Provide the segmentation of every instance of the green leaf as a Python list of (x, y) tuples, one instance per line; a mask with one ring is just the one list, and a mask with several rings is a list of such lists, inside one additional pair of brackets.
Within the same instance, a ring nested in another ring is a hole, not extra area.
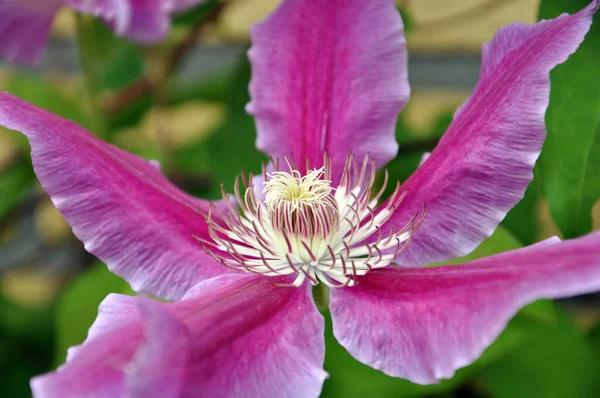
[(110, 28), (103, 22), (95, 18), (89, 18), (85, 15), (79, 23), (79, 28), (78, 32), (81, 45), (79, 49), (82, 53), (80, 55), (86, 75), (91, 75), (93, 81), (92, 87), (88, 87), (96, 94), (104, 90), (112, 90), (120, 87), (132, 81), (142, 74), (144, 66), (143, 54), (135, 45), (123, 38), (116, 36)]
[(598, 363), (597, 367), (598, 365), (600, 368), (600, 327), (598, 326), (597, 326), (590, 332), (588, 337), (593, 349), (594, 355)]
[(528, 305), (521, 309), (520, 314), (521, 316), (525, 316), (531, 318), (536, 321), (539, 321), (551, 324), (555, 324), (557, 318), (556, 311), (556, 307), (554, 301), (547, 299), (543, 299), (534, 302)]
[(537, 242), (539, 228), (538, 213), (538, 209), (541, 197), (540, 179), (537, 175), (537, 168), (534, 172), (535, 177), (528, 187), (522, 200), (514, 207), (510, 211), (501, 224), (525, 245), (529, 245)]
[(109, 90), (115, 90), (124, 86), (133, 81), (141, 76), (144, 70), (144, 60), (142, 54), (136, 46), (129, 42), (115, 38), (112, 41), (110, 56), (102, 59), (102, 65), (99, 67), (100, 71), (99, 81), (102, 89)]
[(409, 35), (413, 30), (415, 26), (415, 23), (407, 7), (403, 5), (397, 5), (397, 9), (401, 14), (401, 15), (403, 22), (405, 34)]
[(88, 115), (80, 103), (67, 97), (52, 85), (37, 75), (26, 72), (19, 72), (10, 75), (6, 86), (6, 90), (17, 96), (42, 108), (65, 118), (72, 120), (86, 128), (90, 128), (90, 120)]
[(99, 263), (94, 266), (74, 280), (57, 303), (56, 324), (56, 354), (54, 362), (57, 366), (64, 363), (67, 349), (72, 346), (80, 344), (85, 340), (89, 328), (97, 316), (98, 307), (102, 300), (110, 293), (130, 293), (128, 285), (123, 279), (110, 272), (104, 264)]
[(252, 172), (256, 173), (261, 171), (261, 163), (265, 157), (255, 148), (256, 132), (253, 118), (245, 112), (245, 105), (249, 100), (248, 87), (250, 79), (250, 64), (245, 56), (237, 75), (232, 84), (228, 106), (228, 115), (226, 124), (214, 134), (211, 137), (207, 144), (212, 174), (216, 184), (212, 196), (218, 197), (221, 183), (227, 192), (232, 192), (235, 179), (243, 169), (245, 173)]
[(522, 346), (488, 367), (482, 372), (482, 377), (494, 397), (499, 398), (540, 397), (544, 398), (581, 397), (593, 397), (600, 396), (600, 378), (598, 378), (598, 359), (594, 355), (593, 347), (589, 340), (582, 331), (578, 329), (571, 316), (564, 311), (557, 311), (559, 321), (553, 325), (539, 323), (538, 328)]
[(332, 333), (330, 318), (326, 316), (326, 349), (325, 369), (330, 373), (330, 377), (325, 383), (322, 397), (356, 398), (370, 396), (381, 398), (387, 398), (414, 397), (442, 393), (454, 390), (465, 383), (478, 374), (484, 369), (520, 347), (524, 343), (540, 328), (540, 324), (554, 324), (547, 322), (547, 318), (533, 317), (526, 311), (531, 311), (538, 314), (544, 314), (551, 310), (553, 315), (553, 302), (541, 300), (540, 304), (535, 303), (525, 308), (510, 321), (507, 327), (494, 343), (490, 346), (476, 362), (464, 368), (458, 369), (453, 379), (443, 380), (438, 384), (430, 385), (418, 385), (402, 379), (392, 378), (357, 361), (337, 342)]
[(81, 72), (85, 85), (85, 92), (91, 113), (93, 125), (91, 130), (99, 137), (110, 140), (110, 136), (117, 128), (116, 124), (124, 119), (130, 121), (133, 117), (137, 123), (143, 114), (140, 110), (144, 98), (136, 103), (131, 109), (124, 109), (115, 117), (116, 121), (104, 114), (104, 110), (101, 101), (101, 95), (107, 92), (124, 86), (142, 75), (144, 67), (144, 60), (142, 54), (138, 48), (123, 38), (118, 37), (101, 21), (91, 15), (77, 14), (76, 19), (79, 58), (81, 66)]
[(489, 238), (485, 239), (474, 251), (465, 256), (443, 262), (433, 264), (429, 266), (462, 264), (476, 259), (489, 256), (500, 253), (505, 251), (517, 249), (524, 246), (504, 227), (500, 225)]
[(0, 174), (0, 222), (17, 206), (27, 197), (30, 195), (36, 185), (36, 180), (31, 165), (23, 163), (19, 164), (7, 169)]
[(191, 27), (207, 18), (208, 15), (216, 9), (221, 3), (219, 0), (210, 0), (206, 2), (203, 2), (196, 6), (183, 13), (179, 13), (174, 16), (173, 20), (173, 24), (177, 26), (182, 26)]
[[(550, 104), (546, 116), (548, 136), (539, 162), (543, 188), (548, 200), (552, 217), (566, 239), (589, 233), (592, 227), (591, 208), (600, 197), (600, 98), (600, 69), (598, 68), (600, 39), (600, 20), (596, 18), (580, 49), (563, 64), (556, 67), (551, 73), (551, 87)], [(589, 0), (545, 0), (541, 3), (540, 18), (553, 18), (564, 12), (574, 13), (588, 5)]]

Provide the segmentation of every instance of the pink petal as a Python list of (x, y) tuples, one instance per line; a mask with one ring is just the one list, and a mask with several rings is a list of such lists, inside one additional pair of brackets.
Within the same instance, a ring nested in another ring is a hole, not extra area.
[(117, 34), (121, 35), (136, 41), (147, 43), (159, 41), (166, 37), (170, 28), (170, 15), (171, 1), (159, 0), (130, 0), (131, 14), (131, 18), (128, 23), (123, 29), (117, 30)]
[(560, 298), (593, 292), (600, 289), (600, 231), (585, 237), (559, 243), (554, 239), (529, 247), (477, 260), (463, 265), (416, 269), (387, 268), (373, 271), (360, 279), (358, 286), (332, 291), (330, 303), (335, 337), (357, 359), (389, 375), (408, 379), (413, 382), (423, 384), (434, 383), (439, 379), (452, 377), (456, 369), (472, 363), (494, 340), (521, 307), (540, 298)]
[(546, 134), (544, 115), (548, 105), (550, 88), (549, 73), (552, 68), (563, 62), (578, 48), (589, 28), (599, 3), (595, 2), (573, 16), (564, 15), (552, 20), (530, 25), (518, 23), (500, 29), (494, 39), (483, 47), (483, 61), (480, 79), (472, 95), (456, 114), (453, 122), (432, 154), (403, 185), (403, 189), (409, 189), (408, 195), (390, 222), (397, 227), (403, 226), (414, 213), (423, 209), (423, 204), (427, 202), (427, 214), (424, 222), (405, 252), (396, 261), (403, 266), (416, 266), (461, 256), (471, 251), (484, 239), (489, 236), (511, 208), (520, 200), (533, 176), (532, 169), (542, 147)]
[(112, 271), (126, 279), (136, 291), (148, 293), (163, 298), (178, 299), (198, 281), (231, 271), (208, 256), (190, 233), (208, 239), (208, 228), (197, 208), (208, 209), (209, 203), (189, 196), (174, 186), (149, 162), (101, 141), (73, 123), (42, 110), (6, 93), (0, 93), (0, 126), (23, 132), (30, 141), (35, 172), (47, 193), (72, 227), (75, 235), (85, 243), (85, 248), (105, 262)]
[(0, 57), (10, 61), (27, 65), (38, 65), (55, 15), (63, 2), (59, 0), (0, 0)]
[(64, 398), (94, 396), (122, 397), (126, 392), (142, 397), (144, 392), (155, 391), (154, 396), (166, 397), (177, 396), (193, 397), (202, 396), (229, 397), (318, 397), (326, 375), (322, 368), (324, 357), (324, 323), (312, 300), (309, 289), (282, 287), (275, 285), (286, 280), (243, 274), (230, 274), (201, 283), (181, 301), (174, 303), (154, 303), (142, 298), (110, 295), (101, 306), (99, 318), (85, 343), (70, 355), (68, 362), (56, 372), (34, 379), (32, 383), (36, 398), (60, 396)]
[(126, 30), (132, 17), (132, 5), (130, 0), (66, 0), (67, 4), (79, 13), (88, 14), (92, 14), (102, 19), (106, 22), (113, 26), (116, 32), (121, 32)]
[(207, 396), (243, 397), (318, 397), (327, 374), (323, 369), (324, 355), (324, 321), (313, 301), (310, 287), (280, 287), (275, 284), (284, 281), (269, 277), (238, 275), (227, 275), (198, 285), (188, 296), (199, 295), (195, 303), (190, 302), (185, 308), (186, 313), (193, 313), (198, 308), (204, 308), (205, 312), (195, 315), (190, 326), (193, 336), (192, 356), (187, 386), (188, 396), (198, 396), (200, 391)]
[(187, 328), (154, 302), (146, 300), (140, 303), (140, 308), (145, 322), (146, 338), (151, 344), (142, 345), (136, 352), (127, 370), (129, 371), (126, 378), (126, 389), (129, 393), (129, 398), (144, 398), (158, 395), (162, 398), (178, 398), (183, 390), (189, 358), (190, 337)]
[(313, 167), (321, 166), (325, 150), (332, 159), (334, 173), (339, 176), (349, 153), (354, 152), (361, 160), (368, 152), (380, 167), (396, 155), (398, 146), (394, 138), (397, 115), (408, 99), (410, 91), (407, 78), (407, 56), (402, 22), (393, 0), (330, 0), (326, 1), (286, 0), (263, 22), (253, 27), (251, 34), (253, 45), (249, 52), (253, 73), (250, 85), (251, 100), (246, 110), (255, 116), (258, 130), (257, 147), (272, 157), (293, 156), (301, 168), (308, 159)]
[(34, 378), (30, 384), (35, 398), (83, 398), (87, 397), (136, 398), (148, 397), (147, 391), (152, 391), (161, 398), (180, 397), (186, 375), (188, 360), (189, 336), (187, 328), (155, 302), (142, 298), (110, 294), (100, 306), (98, 319), (90, 330), (88, 338), (83, 345), (70, 350), (67, 363), (54, 372)]
[(68, 0), (73, 8), (82, 13), (90, 13), (96, 15), (112, 26), (116, 34), (139, 42), (146, 43), (158, 41), (164, 39), (168, 33), (170, 28), (170, 13), (173, 7), (173, 0)]

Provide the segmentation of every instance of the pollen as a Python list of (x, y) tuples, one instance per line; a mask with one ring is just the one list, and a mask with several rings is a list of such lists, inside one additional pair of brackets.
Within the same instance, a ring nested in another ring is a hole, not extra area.
[(325, 173), (323, 168), (309, 171), (306, 175), (302, 176), (298, 170), (293, 170), (289, 173), (284, 171), (277, 171), (268, 175), (269, 179), (264, 185), (265, 202), (272, 225), (276, 228), (292, 236), (298, 235), (308, 239), (315, 237), (325, 238), (338, 227), (339, 212), (336, 201), (332, 193), (331, 181), (324, 178)]
[(413, 235), (424, 220), (425, 210), (415, 213), (403, 227), (396, 228), (388, 222), (401, 204), (406, 192), (400, 193), (400, 183), (383, 205), (377, 206), (389, 180), (386, 171), (383, 185), (375, 195), (371, 195), (376, 177), (375, 163), (366, 156), (361, 164), (350, 154), (335, 189), (332, 184), (330, 159), (324, 156), (323, 167), (302, 172), (293, 164), (287, 163), (287, 170), (280, 169), (277, 161), (271, 161), (275, 171), (269, 174), (263, 165), (263, 191), (258, 191), (254, 185), (252, 176), (242, 176), (243, 192), (237, 178), (235, 186), (235, 203), (228, 194), (222, 193), (227, 210), (214, 207), (204, 215), (212, 241), (197, 238), (206, 252), (226, 267), (267, 276), (296, 275), (289, 286), (299, 286), (308, 280), (313, 286), (321, 282), (331, 288), (356, 285), (356, 278), (375, 268), (381, 268), (392, 264), (400, 252), (408, 246)]
[(276, 207), (277, 203), (282, 200), (290, 203), (293, 209), (297, 209), (301, 205), (309, 205), (318, 204), (331, 193), (332, 189), (331, 185), (331, 181), (322, 179), (324, 174), (324, 167), (317, 170), (311, 170), (303, 177), (298, 170), (293, 170), (289, 173), (284, 171), (277, 171), (267, 176), (271, 178), (264, 185), (265, 202), (270, 209)]

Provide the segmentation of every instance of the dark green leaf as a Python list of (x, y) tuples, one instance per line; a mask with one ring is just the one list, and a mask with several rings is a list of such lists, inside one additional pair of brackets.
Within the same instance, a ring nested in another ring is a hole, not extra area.
[(431, 385), (418, 385), (402, 379), (392, 378), (357, 361), (336, 341), (332, 333), (329, 317), (327, 315), (326, 334), (326, 349), (325, 369), (330, 373), (330, 377), (325, 384), (322, 397), (342, 397), (347, 398), (371, 396), (381, 398), (387, 398), (414, 397), (442, 393), (454, 390), (478, 374), (481, 370), (499, 360), (519, 347), (530, 338), (531, 334), (540, 329), (540, 325), (554, 324), (548, 321), (548, 317), (553, 316), (553, 303), (549, 301), (540, 301), (524, 308), (509, 324), (504, 331), (476, 362), (469, 366), (458, 370), (452, 379), (442, 380), (439, 384)]
[(53, 313), (52, 308), (31, 308), (19, 305), (0, 297), (0, 381), (2, 397), (19, 398), (31, 397), (29, 386), (29, 381), (32, 377), (48, 371), (51, 364), (53, 352), (52, 342), (53, 336)]
[(412, 18), (410, 13), (407, 8), (408, 7), (402, 6), (398, 6), (397, 8), (401, 15), (402, 16), (405, 33), (408, 35), (413, 29), (415, 25), (413, 18)]
[(488, 367), (483, 372), (483, 379), (487, 384), (494, 397), (501, 398), (538, 397), (543, 398), (584, 397), (595, 397), (600, 396), (600, 380), (598, 376), (598, 359), (594, 355), (593, 347), (582, 331), (578, 329), (572, 318), (565, 311), (557, 311), (558, 321), (555, 325), (540, 323), (538, 328), (522, 346)]
[(186, 11), (186, 12), (177, 14), (173, 19), (173, 24), (181, 26), (192, 26), (205, 19), (221, 2), (220, 0), (209, 0), (211, 1), (204, 2)]
[[(582, 235), (590, 231), (592, 226), (591, 208), (600, 197), (600, 126), (600, 70), (598, 66), (600, 59), (600, 21), (597, 17), (582, 46), (565, 63), (556, 67), (551, 73), (551, 100), (546, 116), (548, 135), (540, 161), (540, 173), (552, 216), (566, 239)], [(555, 17), (564, 12), (574, 13), (588, 5), (589, 0), (543, 0), (540, 9), (540, 17), (546, 19)]]
[(522, 200), (514, 207), (510, 211), (502, 222), (502, 225), (519, 239), (519, 241), (525, 245), (534, 244), (537, 240), (539, 230), (538, 211), (541, 195), (540, 179), (537, 175), (537, 170), (534, 170), (535, 177), (528, 187)]

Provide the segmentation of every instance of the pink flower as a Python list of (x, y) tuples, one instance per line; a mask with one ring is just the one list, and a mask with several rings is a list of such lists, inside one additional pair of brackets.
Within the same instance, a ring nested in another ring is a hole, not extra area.
[(10, 61), (31, 65), (38, 64), (55, 15), (61, 7), (67, 6), (80, 13), (93, 14), (102, 19), (112, 27), (116, 34), (143, 43), (158, 41), (166, 36), (170, 27), (170, 15), (175, 12), (181, 11), (204, 0), (0, 0), (0, 58), (4, 58)]
[(418, 268), (423, 265), (464, 255), (489, 236), (508, 211), (523, 197), (545, 137), (544, 115), (549, 101), (549, 72), (579, 47), (600, 4), (596, 1), (579, 13), (532, 25), (515, 24), (502, 29), (484, 48), (481, 77), (472, 95), (460, 109), (436, 149), (390, 199), (379, 206), (369, 195), (374, 171), (395, 156), (394, 123), (409, 94), (402, 23), (392, 0), (286, 0), (268, 19), (253, 29), (250, 56), (253, 66), (249, 112), (256, 116), (259, 148), (274, 158), (261, 178), (245, 179), (234, 197), (212, 205), (179, 191), (150, 163), (103, 142), (81, 128), (7, 94), (0, 94), (0, 124), (23, 132), (31, 141), (33, 165), (43, 186), (88, 249), (139, 291), (176, 302), (156, 302), (143, 297), (107, 296), (84, 344), (69, 351), (67, 363), (57, 371), (32, 380), (35, 397), (70, 397), (317, 396), (327, 375), (324, 370), (323, 319), (312, 301), (311, 284), (322, 283), (330, 287), (330, 307), (335, 337), (359, 360), (387, 374), (420, 383), (433, 383), (475, 360), (498, 335), (521, 306), (541, 298), (559, 298), (600, 290), (600, 232), (565, 242), (550, 241), (456, 266)]

